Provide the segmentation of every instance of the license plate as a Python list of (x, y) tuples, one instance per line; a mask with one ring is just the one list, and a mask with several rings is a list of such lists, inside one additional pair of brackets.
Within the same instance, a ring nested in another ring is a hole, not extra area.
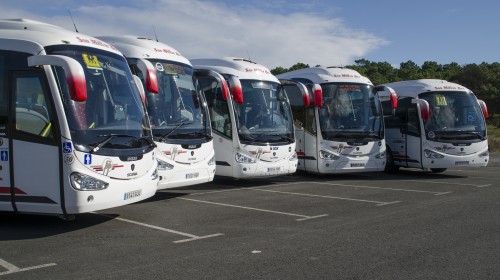
[(189, 173), (185, 175), (186, 179), (192, 179), (197, 178), (199, 177), (199, 173), (198, 172), (196, 173)]
[(353, 167), (364, 167), (365, 165), (365, 163), (351, 163), (350, 166)]
[(142, 190), (133, 190), (135, 191), (131, 191), (124, 194), (124, 200), (126, 200), (134, 198), (141, 196), (142, 192)]
[(267, 172), (278, 172), (280, 171), (280, 167), (268, 167)]
[(469, 161), (457, 161), (456, 160), (455, 165), (469, 165)]

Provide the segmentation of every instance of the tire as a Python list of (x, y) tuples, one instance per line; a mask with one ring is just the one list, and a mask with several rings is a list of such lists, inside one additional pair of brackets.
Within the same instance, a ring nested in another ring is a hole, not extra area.
[(386, 154), (386, 165), (384, 171), (386, 173), (392, 174), (398, 172), (399, 170), (399, 166), (396, 166), (394, 163), (392, 152), (387, 147)]
[(448, 169), (445, 168), (432, 168), (430, 169), (432, 173), (442, 173)]

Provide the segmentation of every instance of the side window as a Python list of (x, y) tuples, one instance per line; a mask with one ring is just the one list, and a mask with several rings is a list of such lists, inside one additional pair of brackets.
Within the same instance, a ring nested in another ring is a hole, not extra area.
[(285, 86), (286, 92), (287, 95), (290, 102), (290, 104), (292, 111), (295, 126), (301, 128), (305, 126), (306, 120), (306, 113), (302, 95), (299, 89), (295, 86)]
[(6, 80), (7, 78), (6, 56), (1, 54), (0, 55), (0, 137), (6, 137), (7, 133), (8, 113), (8, 102), (9, 104), (8, 95), (7, 84)]
[(410, 106), (408, 109), (408, 114), (407, 131), (406, 131), (408, 135), (412, 135), (415, 136), (420, 137), (419, 122), (418, 112), (416, 104), (410, 104)]
[(231, 121), (229, 113), (229, 109), (227, 101), (223, 100), (222, 95), (221, 88), (219, 84), (213, 78), (209, 77), (201, 76), (198, 80), (206, 99), (210, 115), (212, 129), (217, 132), (229, 138), (232, 138)]
[(398, 106), (395, 111), (394, 115), (392, 115), (392, 108), (389, 101), (382, 101), (382, 105), (384, 108), (384, 115), (385, 115), (384, 119), (386, 128), (391, 128), (404, 129), (406, 126), (408, 115), (408, 111), (410, 107), (412, 98), (407, 97), (403, 97), (398, 99)]
[(54, 119), (48, 97), (47, 89), (44, 82), (43, 75), (39, 73), (30, 73), (25, 72), (13, 74), (13, 93), (15, 113), (14, 123), (15, 121), (14, 131), (27, 137), (32, 137), (48, 139), (54, 139)]

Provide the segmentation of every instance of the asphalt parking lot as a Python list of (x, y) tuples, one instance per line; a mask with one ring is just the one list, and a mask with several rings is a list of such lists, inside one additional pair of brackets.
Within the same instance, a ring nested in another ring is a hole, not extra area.
[(160, 191), (155, 197), (140, 203), (77, 216), (75, 221), (67, 222), (55, 217), (6, 214), (0, 215), (0, 279), (278, 279), (500, 279), (500, 154), (493, 154), (487, 168), (451, 170), (439, 175), (415, 169), (403, 170), (397, 174), (371, 173), (323, 176), (301, 174), (254, 180), (216, 180), (212, 183), (177, 189)]

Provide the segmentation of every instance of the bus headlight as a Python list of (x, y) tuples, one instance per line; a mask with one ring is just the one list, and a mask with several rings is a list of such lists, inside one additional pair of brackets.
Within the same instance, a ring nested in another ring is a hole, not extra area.
[(386, 151), (384, 151), (380, 153), (375, 156), (375, 158), (380, 159), (382, 159), (386, 158)]
[(161, 171), (172, 170), (174, 167), (175, 166), (164, 161), (157, 159), (158, 165), (158, 170)]
[(158, 169), (156, 168), (152, 174), (151, 176), (151, 180), (155, 180), (159, 177), (158, 174)]
[(107, 188), (109, 184), (105, 182), (85, 174), (75, 172), (70, 175), (70, 181), (72, 186), (75, 190), (84, 191), (91, 191), (102, 190)]
[(330, 160), (337, 160), (341, 158), (339, 156), (329, 152), (328, 151), (320, 150), (319, 152), (320, 158)]
[(427, 149), (424, 150), (424, 155), (426, 158), (437, 159), (444, 158), (444, 155), (442, 155), (438, 153), (431, 151)]
[(290, 156), (289, 161), (294, 161), (298, 160), (297, 153), (295, 152)]
[(489, 151), (488, 150), (484, 152), (479, 155), (479, 157), (488, 157), (489, 155)]
[(238, 152), (237, 152), (235, 157), (237, 162), (240, 163), (256, 163), (256, 159), (252, 157), (244, 155)]
[(209, 167), (210, 166), (215, 164), (216, 162), (215, 155), (213, 156), (212, 157), (208, 162)]

